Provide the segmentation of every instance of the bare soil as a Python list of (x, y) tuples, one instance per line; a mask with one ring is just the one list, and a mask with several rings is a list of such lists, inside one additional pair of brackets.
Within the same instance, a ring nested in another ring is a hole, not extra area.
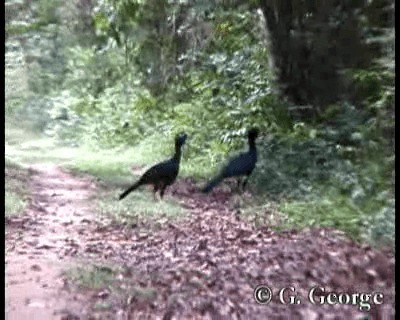
[[(6, 220), (6, 319), (267, 319), (356, 319), (368, 315), (373, 319), (394, 319), (394, 254), (355, 243), (333, 229), (275, 232), (268, 227), (256, 228), (244, 220), (232, 208), (232, 195), (220, 188), (210, 195), (199, 194), (191, 180), (179, 180), (166, 195), (174, 197), (191, 212), (188, 217), (176, 223), (165, 222), (160, 230), (153, 230), (144, 225), (129, 227), (114, 224), (106, 218), (96, 215), (90, 205), (98, 187), (88, 178), (76, 177), (54, 165), (34, 165), (31, 170), (32, 200), (26, 214)], [(122, 266), (124, 270), (115, 275), (116, 286), (125, 293), (118, 294), (109, 288), (86, 290), (76, 287), (65, 275), (64, 271), (75, 265), (99, 263), (111, 263)], [(307, 299), (308, 292), (315, 284), (329, 291), (352, 293), (359, 292), (383, 292), (384, 304), (372, 306), (370, 312), (361, 312), (358, 305), (313, 305)], [(303, 302), (297, 305), (282, 305), (277, 298), (278, 289), (293, 286)], [(258, 305), (253, 298), (254, 289), (261, 284), (269, 284), (275, 296), (268, 305)], [(100, 302), (109, 307), (102, 309), (96, 308)]]

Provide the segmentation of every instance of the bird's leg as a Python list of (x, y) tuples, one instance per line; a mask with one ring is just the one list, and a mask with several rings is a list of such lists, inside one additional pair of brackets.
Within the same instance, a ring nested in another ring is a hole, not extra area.
[(247, 184), (249, 179), (249, 175), (247, 175), (244, 180), (242, 186), (242, 190), (244, 193), (245, 189), (245, 188)]
[(156, 194), (158, 190), (158, 185), (154, 185), (153, 190), (153, 197), (154, 201), (157, 201), (157, 197)]
[(239, 192), (240, 191), (241, 179), (239, 178), (237, 178), (237, 191)]
[(163, 198), (166, 188), (166, 186), (162, 186), (164, 187), (161, 187), (160, 194), (161, 200)]

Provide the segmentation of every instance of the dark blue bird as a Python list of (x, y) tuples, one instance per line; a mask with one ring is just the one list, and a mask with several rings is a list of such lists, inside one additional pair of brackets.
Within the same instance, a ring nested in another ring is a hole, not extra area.
[(257, 128), (253, 128), (248, 131), (248, 140), (249, 150), (246, 152), (238, 155), (230, 160), (227, 165), (225, 165), (218, 175), (211, 180), (201, 191), (205, 193), (209, 192), (224, 179), (232, 177), (238, 177), (238, 185), (240, 188), (240, 176), (246, 176), (242, 184), (242, 189), (244, 190), (249, 178), (253, 171), (256, 165), (257, 159), (257, 150), (255, 142), (256, 138), (258, 137), (259, 131)]

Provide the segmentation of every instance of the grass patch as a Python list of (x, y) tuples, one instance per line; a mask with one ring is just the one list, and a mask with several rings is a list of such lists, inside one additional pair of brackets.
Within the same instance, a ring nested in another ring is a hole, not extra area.
[(26, 208), (28, 204), (29, 186), (28, 187), (29, 179), (29, 175), (28, 170), (16, 163), (10, 161), (6, 159), (5, 164), (5, 217), (10, 217), (14, 215), (22, 214)]
[[(160, 150), (153, 150), (143, 144), (126, 150), (118, 149), (95, 149), (87, 147), (71, 147), (59, 145), (54, 139), (38, 136), (31, 137), (28, 132), (19, 129), (14, 126), (10, 126), (7, 131), (6, 148), (6, 159), (14, 159), (23, 164), (28, 164), (44, 162), (51, 162), (67, 168), (78, 173), (88, 174), (97, 178), (106, 185), (107, 189), (101, 190), (97, 200), (97, 207), (100, 213), (111, 216), (116, 222), (134, 224), (140, 221), (157, 224), (157, 220), (174, 220), (185, 215), (185, 210), (175, 201), (171, 199), (166, 195), (163, 201), (155, 202), (151, 193), (142, 188), (130, 195), (123, 201), (116, 201), (120, 192), (137, 178), (131, 173), (131, 168), (145, 164), (147, 167), (165, 159), (165, 155), (160, 154)], [(11, 195), (8, 199), (8, 203), (19, 210), (24, 203)]]
[[(81, 149), (81, 151), (75, 153), (75, 158), (64, 165), (70, 169), (79, 173), (86, 173), (96, 177), (105, 182), (121, 185), (133, 182), (131, 169), (140, 167), (147, 169), (156, 164), (167, 159), (170, 155), (164, 155), (157, 153), (150, 155), (146, 149), (139, 146), (137, 147), (125, 150), (118, 149), (110, 150), (99, 150)], [(197, 179), (203, 179), (212, 175), (215, 169), (199, 162), (195, 162), (184, 159), (181, 159), (179, 177), (191, 177)]]
[(280, 203), (278, 209), (289, 217), (284, 224), (297, 228), (310, 227), (331, 227), (343, 231), (352, 239), (358, 241), (365, 241), (375, 246), (394, 246), (395, 236), (395, 210), (394, 199), (391, 201), (389, 195), (385, 192), (378, 193), (372, 197), (357, 197), (357, 194), (349, 195), (340, 191), (338, 187), (328, 186), (313, 194), (300, 200), (285, 200)]
[(75, 267), (65, 272), (66, 278), (79, 290), (95, 292), (91, 296), (91, 315), (95, 318), (104, 318), (111, 319), (116, 317), (114, 311), (124, 309), (132, 303), (143, 303), (150, 306), (157, 298), (157, 290), (144, 284), (149, 282), (148, 275), (143, 275), (139, 273), (135, 273), (132, 269), (127, 267), (99, 265), (88, 265)]
[(128, 195), (126, 198), (120, 201), (116, 200), (118, 196), (124, 189), (102, 191), (99, 196), (96, 202), (97, 208), (100, 214), (109, 216), (114, 221), (120, 224), (135, 225), (142, 223), (149, 224), (156, 228), (162, 227), (166, 221), (175, 221), (185, 216), (186, 210), (180, 206), (178, 202), (173, 199), (169, 196), (165, 195), (163, 200), (159, 201), (154, 201), (152, 193), (145, 190), (144, 186), (142, 190), (137, 190)]
[(23, 121), (19, 127), (13, 120), (7, 120), (5, 123), (5, 158), (24, 165), (30, 165), (36, 163), (41, 163), (45, 162), (58, 163), (68, 160), (74, 157), (77, 151), (76, 148), (64, 147), (57, 143), (54, 139), (47, 137), (32, 129), (30, 125)]
[(5, 121), (5, 144), (8, 145), (19, 145), (25, 142), (26, 141), (30, 141), (38, 139), (38, 135), (31, 132), (28, 133), (26, 130), (22, 129), (24, 127), (22, 126), (17, 126), (17, 124), (12, 124), (11, 125), (9, 121)]
[(298, 229), (328, 227), (343, 231), (350, 238), (358, 242), (366, 242), (376, 247), (387, 247), (394, 248), (395, 240), (395, 205), (394, 200), (390, 201), (385, 205), (375, 200), (368, 201), (361, 206), (354, 203), (352, 199), (335, 191), (336, 190), (332, 188), (324, 194), (316, 194), (302, 199), (282, 198), (273, 200), (257, 195), (248, 200), (241, 201), (242, 212), (242, 216), (257, 227), (264, 226), (270, 227), (278, 231), (290, 229)]
[(288, 216), (287, 221), (283, 224), (285, 225), (301, 229), (307, 227), (332, 227), (345, 232), (349, 236), (355, 239), (359, 239), (361, 228), (363, 215), (357, 207), (353, 206), (345, 199), (333, 201), (331, 198), (321, 198), (317, 200), (303, 201), (288, 201), (279, 205), (279, 210)]
[(101, 180), (106, 183), (117, 185), (129, 183), (132, 179), (132, 174), (130, 170), (133, 165), (132, 156), (130, 152), (118, 150), (99, 150), (97, 151), (80, 148), (73, 159), (64, 165), (75, 172), (89, 174)]
[[(141, 141), (138, 145), (125, 148), (103, 149), (86, 146), (70, 147), (61, 145), (54, 140), (22, 129), (10, 121), (6, 126), (6, 160), (11, 159), (15, 162), (28, 165), (37, 162), (49, 162), (58, 164), (78, 173), (88, 174), (97, 178), (109, 188), (100, 192), (97, 201), (98, 211), (113, 218), (119, 224), (136, 224), (140, 222), (146, 222), (158, 225), (164, 221), (177, 219), (185, 215), (185, 210), (167, 194), (163, 201), (154, 202), (152, 194), (143, 187), (122, 201), (117, 201), (118, 194), (137, 178), (132, 173), (131, 168), (143, 167), (143, 171), (158, 162), (164, 160), (173, 154), (173, 143), (165, 138), (156, 134)], [(272, 202), (271, 197), (266, 200), (264, 196), (258, 200), (246, 203), (241, 206), (245, 216), (256, 225), (268, 225), (278, 229), (314, 227), (332, 227), (341, 230), (354, 239), (365, 239), (370, 243), (394, 242), (394, 209), (386, 205), (376, 197), (366, 197), (361, 201), (341, 193), (337, 186), (314, 186), (311, 196), (288, 199), (277, 198)], [(216, 173), (222, 164), (212, 167), (207, 157), (198, 156), (188, 159), (190, 152), (190, 139), (183, 149), (180, 177), (194, 177), (202, 183)], [(18, 181), (6, 181), (6, 214), (22, 212), (26, 204), (23, 197), (24, 191), (17, 188)]]
[(279, 204), (275, 202), (271, 201), (265, 202), (265, 199), (259, 196), (255, 196), (249, 201), (241, 202), (243, 203), (242, 216), (256, 227), (267, 226), (276, 229), (280, 228), (288, 219), (287, 215), (279, 210)]
[(210, 163), (208, 159), (197, 158), (192, 160), (190, 159), (183, 159), (181, 166), (180, 176), (185, 177), (189, 177), (194, 178), (195, 181), (202, 181), (211, 177), (218, 173), (221, 168), (221, 165), (214, 166), (210, 166)]
[[(154, 165), (171, 157), (174, 152), (174, 147), (173, 142), (158, 140), (156, 136), (146, 138), (136, 146), (122, 147), (111, 149), (98, 149), (82, 148), (82, 154), (77, 154), (74, 160), (66, 165), (73, 170), (93, 175), (104, 181), (119, 184), (123, 184), (132, 181), (131, 177), (131, 167), (140, 167), (149, 168)], [(187, 159), (186, 144), (183, 148), (182, 160), (181, 158), (179, 177), (191, 177), (197, 179), (201, 179), (208, 177), (214, 173), (215, 168), (211, 168), (207, 159), (195, 158), (197, 159)]]
[(114, 278), (117, 273), (116, 269), (107, 266), (99, 265), (91, 265), (87, 266), (83, 266), (75, 267), (67, 271), (66, 272), (66, 277), (79, 287), (85, 289), (103, 289), (108, 287), (112, 285)]
[(395, 201), (396, 200), (392, 199), (387, 206), (383, 207), (377, 214), (366, 219), (363, 230), (363, 238), (372, 243), (378, 246), (384, 246), (391, 247), (394, 251), (395, 247)]
[[(95, 148), (88, 146), (72, 147), (63, 145), (54, 139), (24, 129), (11, 122), (6, 123), (5, 138), (6, 144), (6, 158), (12, 159), (17, 162), (28, 165), (35, 163), (51, 162), (63, 166), (75, 172), (89, 174), (107, 183), (118, 185), (124, 185), (130, 183), (132, 179), (131, 167), (143, 167), (148, 168), (153, 165), (170, 157), (173, 153), (173, 142), (165, 146), (159, 141), (155, 141), (154, 137), (144, 139), (141, 143), (134, 147), (107, 149)], [(214, 173), (215, 169), (210, 167), (205, 160), (199, 159), (186, 159), (185, 150), (183, 150), (183, 154), (179, 177), (193, 177), (202, 178), (210, 176)]]

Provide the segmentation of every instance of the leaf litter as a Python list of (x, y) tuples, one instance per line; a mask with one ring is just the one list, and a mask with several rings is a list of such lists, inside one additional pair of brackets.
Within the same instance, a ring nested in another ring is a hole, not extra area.
[[(394, 253), (376, 250), (367, 245), (355, 243), (333, 229), (323, 228), (301, 231), (289, 230), (278, 232), (266, 227), (256, 228), (235, 212), (231, 192), (219, 187), (210, 196), (198, 193), (194, 182), (183, 178), (174, 185), (166, 196), (174, 196), (191, 214), (177, 222), (162, 221), (162, 229), (153, 230), (139, 224), (129, 228), (93, 214), (89, 203), (98, 187), (88, 178), (79, 178), (53, 165), (35, 165), (31, 171), (32, 202), (26, 214), (6, 220), (6, 313), (10, 319), (27, 319), (32, 312), (41, 319), (292, 319), (360, 319), (368, 314), (372, 319), (394, 319)], [(385, 302), (381, 305), (371, 305), (370, 312), (362, 312), (355, 305), (313, 305), (307, 301), (308, 291), (314, 286), (322, 286), (328, 291), (352, 293), (357, 292), (383, 292)], [(78, 285), (66, 275), (66, 269), (76, 266), (86, 267), (86, 272), (94, 278), (100, 272), (108, 275), (98, 288), (86, 288)], [(277, 298), (278, 289), (293, 286), (302, 298), (300, 305), (282, 305)], [(254, 288), (265, 283), (273, 289), (274, 297), (269, 305), (258, 305), (253, 298)]]

